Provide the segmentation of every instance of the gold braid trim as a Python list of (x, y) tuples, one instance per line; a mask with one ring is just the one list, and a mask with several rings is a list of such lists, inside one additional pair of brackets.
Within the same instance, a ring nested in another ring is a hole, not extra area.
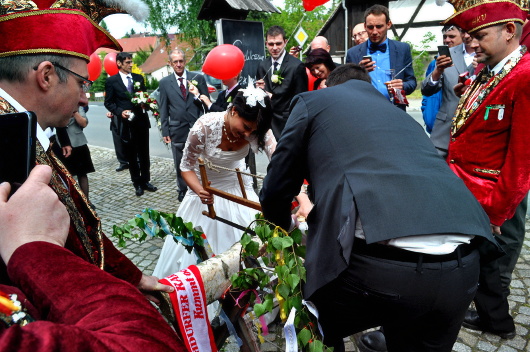
[(527, 49), (524, 45), (522, 45), (518, 56), (510, 58), (504, 65), (499, 74), (495, 75), (492, 82), (480, 92), (476, 100), (468, 110), (465, 109), (468, 99), (476, 92), (476, 90), (481, 88), (481, 79), (486, 73), (486, 67), (481, 70), (479, 74), (468, 89), (466, 91), (460, 100), (454, 115), (451, 128), (451, 135), (453, 135), (466, 123), (468, 119), (478, 108), (481, 104), (494, 89), (503, 78), (506, 77), (517, 64), (525, 53), (526, 53)]
[(50, 49), (43, 48), (39, 49), (34, 49), (22, 50), (12, 51), (0, 53), (0, 57), (5, 57), (18, 55), (41, 54), (45, 53), (58, 54), (62, 54), (70, 56), (75, 56), (83, 59), (87, 61), (90, 60), (89, 56), (79, 53), (71, 51), (59, 49)]
[[(24, 17), (37, 16), (49, 14), (68, 14), (81, 16), (85, 18), (97, 29), (105, 34), (118, 48), (122, 48), (118, 41), (106, 30), (102, 27), (84, 12), (78, 10), (66, 9), (60, 8), (62, 9), (52, 9), (38, 10), (27, 12), (14, 12), (4, 16), (0, 16), (0, 22), (11, 20)], [(89, 57), (75, 52), (75, 56), (80, 56), (84, 58), (89, 59)], [(70, 54), (70, 52), (65, 51), (64, 54)], [(58, 52), (59, 50), (54, 50), (54, 52)], [(25, 54), (32, 54), (29, 52)]]

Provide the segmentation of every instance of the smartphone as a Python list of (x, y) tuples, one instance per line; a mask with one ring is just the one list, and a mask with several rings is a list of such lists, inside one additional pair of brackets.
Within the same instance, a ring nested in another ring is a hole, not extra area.
[(438, 46), (438, 51), (440, 56), (444, 55), (450, 58), (451, 58), (451, 56), (450, 51), (448, 46), (444, 45), (440, 46)]
[(0, 115), (0, 182), (10, 182), (12, 185), (12, 193), (24, 182), (35, 165), (36, 151), (36, 126), (37, 122), (36, 115), (32, 112), (27, 111), (25, 112)]
[(366, 55), (365, 57), (364, 55), (362, 59), (364, 60), (368, 59), (370, 63), (372, 61), (372, 57), (370, 55)]

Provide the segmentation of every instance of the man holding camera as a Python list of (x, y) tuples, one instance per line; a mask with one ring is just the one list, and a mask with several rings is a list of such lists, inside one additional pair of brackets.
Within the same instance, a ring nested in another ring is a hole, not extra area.
[[(354, 63), (363, 66), (370, 74), (374, 87), (389, 99), (393, 98), (395, 90), (399, 95), (403, 90), (407, 96), (412, 93), (416, 88), (417, 84), (412, 65), (411, 49), (409, 44), (398, 42), (387, 38), (387, 33), (392, 25), (389, 15), (389, 9), (382, 5), (373, 5), (364, 12), (365, 28), (368, 33), (369, 39), (363, 43), (350, 48), (347, 53), (346, 59), (346, 63)], [(407, 106), (397, 99), (392, 99), (397, 106), (404, 110)]]

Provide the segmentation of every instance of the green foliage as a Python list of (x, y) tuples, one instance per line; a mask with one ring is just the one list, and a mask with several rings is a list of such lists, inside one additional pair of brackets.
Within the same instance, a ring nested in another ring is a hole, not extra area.
[(281, 13), (266, 14), (261, 12), (251, 12), (247, 20), (263, 21), (265, 34), (269, 27), (276, 25), (283, 27), (286, 33), (287, 39), (290, 39), (286, 46), (287, 52), (293, 46), (299, 45), (293, 37), (300, 25), (305, 31), (309, 37), (305, 44), (306, 47), (316, 35), (331, 13), (332, 5), (331, 9), (321, 6), (310, 12), (305, 11), (302, 1), (298, 0), (284, 0), (284, 7), (280, 7)]
[[(231, 277), (231, 281), (234, 288), (240, 290), (252, 289), (257, 287), (261, 290), (269, 288), (268, 292), (274, 292), (274, 294), (268, 294), (264, 297), (263, 302), (254, 304), (254, 312), (257, 317), (272, 311), (274, 307), (274, 298), (278, 302), (280, 310), (280, 317), (284, 324), (289, 313), (294, 307), (296, 309), (294, 325), (297, 332), (298, 344), (303, 350), (316, 351), (333, 351), (324, 346), (316, 326), (316, 320), (302, 303), (302, 285), (306, 280), (306, 271), (303, 265), (306, 247), (302, 245), (302, 233), (297, 228), (290, 233), (258, 217), (254, 230), (265, 249), (265, 254), (260, 257), (266, 266), (258, 268), (245, 268)], [(260, 252), (258, 240), (245, 233), (241, 239), (243, 259), (249, 257), (255, 259)], [(269, 277), (271, 271), (277, 276), (276, 280), (270, 281)]]
[(133, 58), (133, 63), (138, 66), (141, 66), (146, 61), (153, 51), (154, 50), (152, 46), (149, 46), (149, 49), (145, 50), (140, 49), (140, 50), (137, 51)]
[(159, 86), (159, 80), (154, 77), (150, 78), (146, 78), (146, 86), (147, 90), (151, 91), (156, 90)]
[(424, 36), (419, 46), (417, 46), (409, 42), (408, 42), (411, 46), (414, 73), (418, 83), (418, 88), (425, 77), (426, 68), (432, 59), (430, 55), (427, 50), (430, 46), (430, 44), (436, 41), (435, 35), (428, 31)]
[(205, 244), (202, 236), (202, 232), (194, 228), (192, 223), (185, 223), (183, 219), (177, 216), (173, 213), (166, 213), (147, 208), (142, 213), (137, 215), (125, 224), (121, 226), (114, 225), (112, 236), (117, 238), (119, 247), (126, 247), (127, 241), (132, 239), (142, 241), (149, 237), (156, 237), (163, 238), (168, 235), (172, 236), (175, 242), (182, 244), (190, 254), (195, 245), (201, 247)]
[(108, 31), (108, 27), (105, 21), (103, 20), (102, 20), (99, 25), (104, 29)]
[(213, 21), (206, 21), (197, 19), (203, 0), (145, 0), (150, 9), (150, 14), (147, 21), (154, 31), (159, 31), (163, 36), (167, 37), (172, 27), (177, 28), (178, 32), (184, 35), (184, 40), (190, 41), (199, 37), (202, 43), (209, 43), (216, 40), (215, 33), (215, 29)]

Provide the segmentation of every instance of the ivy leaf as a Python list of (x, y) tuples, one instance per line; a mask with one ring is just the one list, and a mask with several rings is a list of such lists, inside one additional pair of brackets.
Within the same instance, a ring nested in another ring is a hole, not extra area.
[(295, 248), (295, 254), (300, 257), (303, 258), (307, 257), (306, 256), (306, 247), (304, 246), (299, 246)]
[(240, 242), (243, 248), (251, 241), (251, 237), (248, 233), (244, 233), (246, 234), (243, 234), (240, 240)]
[(284, 284), (278, 284), (277, 289), (279, 294), (284, 298), (288, 298), (289, 294), (290, 291), (288, 286)]
[(306, 346), (311, 338), (311, 333), (306, 327), (299, 332), (297, 336), (299, 340), (303, 346)]
[(296, 244), (301, 244), (302, 238), (302, 232), (297, 228), (291, 232), (290, 236)]
[(282, 249), (284, 249), (292, 246), (293, 244), (293, 239), (291, 237), (287, 236), (288, 237), (284, 237), (281, 239), (282, 245)]
[(300, 281), (300, 277), (297, 275), (293, 274), (289, 274), (286, 278), (286, 282), (288, 283), (291, 288), (292, 292), (293, 291), (297, 288), (297, 286)]
[(323, 343), (321, 341), (317, 340), (313, 340), (309, 345), (309, 351), (312, 352), (322, 352), (324, 347)]
[(270, 239), (270, 243), (271, 243), (274, 249), (279, 250), (283, 248), (282, 245), (283, 245), (282, 238), (278, 237), (274, 237)]
[(273, 295), (269, 294), (265, 299), (263, 302), (263, 305), (266, 310), (270, 312), (272, 312), (273, 308), (274, 308), (274, 304)]
[(259, 244), (255, 241), (250, 241), (250, 242), (245, 248), (245, 250), (251, 254), (252, 256), (256, 257), (258, 253), (259, 249)]
[(264, 304), (256, 303), (254, 306), (254, 312), (256, 315), (256, 317), (259, 317), (265, 314), (266, 310)]

